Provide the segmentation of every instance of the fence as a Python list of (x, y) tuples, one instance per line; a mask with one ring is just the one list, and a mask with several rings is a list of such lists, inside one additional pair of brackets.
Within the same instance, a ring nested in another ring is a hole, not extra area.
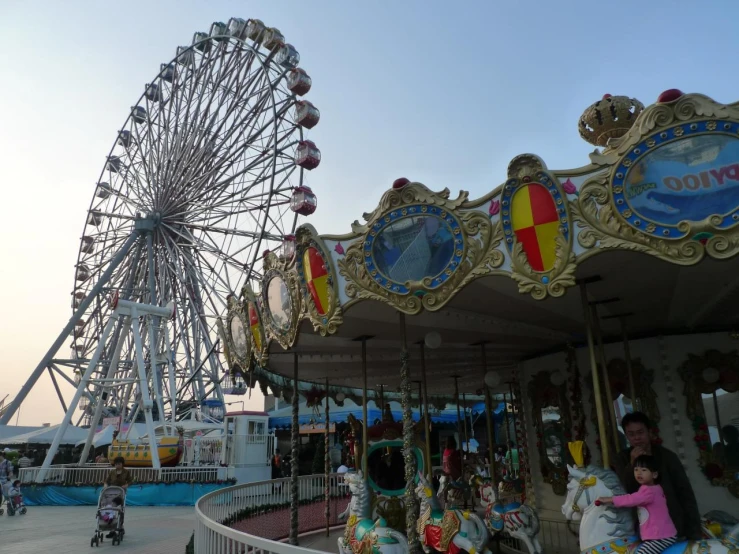
[[(139, 483), (154, 482), (176, 482), (180, 481), (197, 482), (213, 481), (227, 478), (228, 467), (166, 467), (161, 469), (147, 468), (128, 468), (134, 481)], [(43, 479), (43, 483), (65, 485), (98, 485), (102, 483), (113, 468), (109, 465), (94, 464), (89, 466), (61, 466), (51, 467), (47, 469)], [(19, 478), (23, 484), (39, 483), (38, 477), (43, 468), (38, 467), (18, 469)]]
[[(196, 504), (195, 552), (199, 554), (233, 554), (243, 552), (284, 554), (319, 551), (294, 546), (276, 541), (288, 537), (290, 529), (290, 478), (239, 485), (204, 495)], [(325, 477), (320, 475), (298, 477), (298, 521), (300, 534), (326, 528), (327, 522), (325, 514)], [(349, 494), (342, 475), (332, 474), (329, 478), (330, 508), (329, 526), (341, 525), (338, 514), (344, 511), (349, 501)]]
[[(538, 538), (543, 550), (547, 554), (569, 554), (580, 552), (578, 532), (579, 534), (579, 523), (559, 520), (547, 519), (540, 519), (541, 526)], [(522, 541), (509, 537), (505, 537), (500, 540), (501, 551), (511, 554), (529, 554), (529, 551)]]

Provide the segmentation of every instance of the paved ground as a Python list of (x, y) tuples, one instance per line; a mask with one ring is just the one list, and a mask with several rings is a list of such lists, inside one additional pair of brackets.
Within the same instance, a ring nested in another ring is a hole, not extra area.
[[(27, 515), (9, 517), (6, 513), (0, 517), (0, 552), (10, 554), (25, 552), (32, 553), (77, 554), (91, 551), (90, 540), (95, 524), (95, 506), (51, 507), (29, 507)], [(118, 554), (131, 553), (184, 554), (194, 527), (194, 507), (128, 507), (125, 520), (126, 535), (121, 545), (115, 547), (106, 539), (95, 551), (109, 550)]]

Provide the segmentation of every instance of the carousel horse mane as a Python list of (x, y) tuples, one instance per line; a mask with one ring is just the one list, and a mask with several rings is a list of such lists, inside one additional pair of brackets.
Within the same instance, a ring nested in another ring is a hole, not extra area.
[(357, 498), (357, 507), (362, 514), (369, 514), (371, 506), (371, 492), (364, 479), (362, 471), (355, 472), (345, 473), (345, 482), (349, 483), (351, 494)]
[[(603, 519), (614, 527), (610, 534), (615, 537), (620, 536), (628, 536), (634, 534), (634, 522), (631, 510), (620, 510), (610, 505), (604, 507), (605, 509), (598, 519)], [(594, 476), (602, 482), (604, 486), (610, 490), (613, 496), (626, 494), (626, 491), (621, 482), (618, 476), (614, 471), (596, 466), (590, 465), (581, 470), (586, 475), (590, 475)]]

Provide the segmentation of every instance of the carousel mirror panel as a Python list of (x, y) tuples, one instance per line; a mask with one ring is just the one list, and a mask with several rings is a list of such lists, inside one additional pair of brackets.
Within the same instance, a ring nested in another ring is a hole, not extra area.
[[(614, 435), (618, 440), (618, 451), (629, 447), (624, 431), (621, 427), (621, 420), (628, 413), (639, 411), (645, 413), (652, 422), (652, 439), (658, 443), (663, 442), (659, 436), (659, 424), (661, 417), (657, 403), (657, 395), (652, 387), (654, 379), (654, 372), (644, 366), (640, 359), (631, 360), (630, 367), (626, 360), (619, 358), (613, 358), (607, 364), (608, 383), (613, 401), (613, 409), (616, 426), (616, 434), (612, 428), (612, 419), (607, 416), (605, 422), (610, 444), (615, 444)], [(595, 404), (595, 397), (592, 385), (592, 377), (587, 379), (591, 390), (591, 418), (597, 429), (597, 418)], [(601, 383), (601, 393), (603, 406), (608, 406), (606, 388)], [(633, 379), (635, 399), (632, 397), (630, 373)]]
[(699, 461), (703, 472), (713, 485), (726, 487), (735, 496), (739, 497), (739, 354), (735, 351), (724, 353), (713, 350), (705, 352), (702, 356), (690, 355), (679, 369), (685, 384), (684, 392), (686, 399), (687, 413), (694, 430), (694, 441), (699, 451)]
[[(401, 496), (405, 494), (406, 483), (405, 478), (405, 467), (403, 453), (403, 443), (401, 439), (391, 441), (381, 441), (370, 446), (367, 458), (368, 470), (366, 474), (371, 488), (380, 494), (392, 497)], [(414, 475), (419, 471), (424, 471), (423, 452), (417, 445), (413, 449), (416, 466), (413, 471)]]
[(281, 331), (289, 331), (292, 309), (290, 294), (284, 279), (280, 275), (276, 274), (269, 281), (267, 287), (267, 301), (269, 314), (275, 327)]
[(568, 477), (566, 453), (566, 444), (570, 439), (572, 426), (567, 395), (567, 386), (566, 381), (560, 378), (562, 372), (550, 371), (542, 371), (535, 375), (529, 384), (529, 395), (531, 400), (542, 474), (544, 481), (551, 484), (554, 493), (561, 496), (566, 496)]

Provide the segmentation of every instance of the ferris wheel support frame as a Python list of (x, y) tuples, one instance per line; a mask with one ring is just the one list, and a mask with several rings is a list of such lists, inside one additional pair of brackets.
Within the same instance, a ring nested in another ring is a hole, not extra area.
[[(138, 383), (141, 392), (151, 457), (153, 468), (158, 470), (161, 466), (159, 458), (152, 412), (153, 401), (149, 394), (149, 387), (146, 369), (139, 317), (144, 316), (164, 317), (168, 319), (174, 314), (171, 306), (163, 307), (137, 303), (125, 300), (119, 300), (103, 331), (97, 346), (65, 415), (63, 420), (56, 433), (37, 478), (37, 482), (43, 482), (46, 472), (50, 466), (66, 431), (70, 424), (74, 412), (85, 389), (85, 385), (93, 381), (92, 377), (107, 343), (107, 339), (119, 317), (125, 318), (124, 329), (131, 329), (135, 346)], [(82, 464), (89, 451), (95, 431), (97, 422), (102, 412), (103, 403), (101, 399), (98, 403), (85, 446), (86, 453), (81, 458)], [(119, 355), (123, 340), (122, 336), (115, 348), (114, 356)], [(109, 375), (98, 383), (102, 390), (109, 379)], [(108, 373), (116, 366), (114, 358), (109, 367)], [(155, 383), (155, 375), (152, 375), (152, 382)]]
[(0, 425), (7, 425), (55, 355), (67, 339), (74, 328), (78, 320), (86, 311), (93, 301), (100, 293), (131, 248), (143, 232), (149, 230), (150, 225), (139, 225), (139, 222), (146, 222), (144, 218), (137, 220), (134, 232), (129, 236), (111, 261), (108, 267), (90, 292), (83, 300), (50, 348), (0, 418)]

